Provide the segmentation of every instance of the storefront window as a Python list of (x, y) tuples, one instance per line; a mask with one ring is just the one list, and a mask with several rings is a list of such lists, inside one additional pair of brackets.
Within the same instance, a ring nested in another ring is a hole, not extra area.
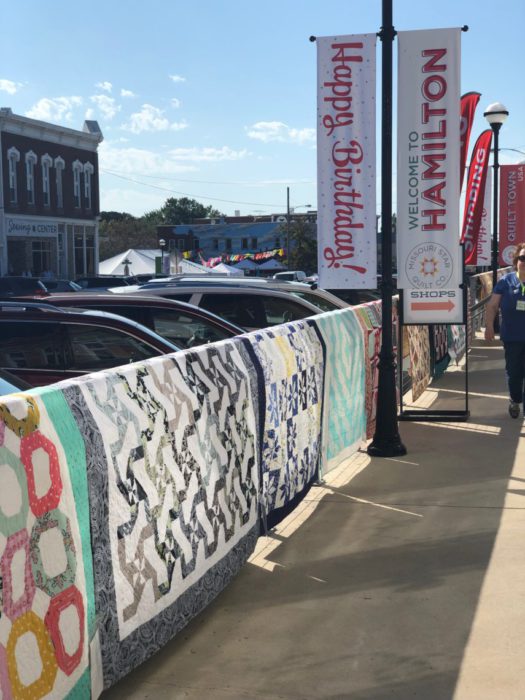
[(76, 276), (80, 276), (85, 274), (84, 249), (84, 242), (83, 227), (79, 226), (74, 226), (74, 250), (75, 272)]
[(93, 275), (95, 272), (95, 231), (94, 227), (86, 227), (85, 232), (86, 269), (86, 274)]
[(36, 240), (32, 241), (32, 275), (39, 277), (44, 275), (44, 273), (53, 273), (52, 256), (52, 241), (50, 240)]

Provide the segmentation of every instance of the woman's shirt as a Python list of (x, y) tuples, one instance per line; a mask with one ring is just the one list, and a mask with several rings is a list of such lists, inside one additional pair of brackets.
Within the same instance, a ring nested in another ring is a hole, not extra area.
[(507, 274), (499, 280), (494, 289), (494, 293), (501, 295), (500, 307), (502, 320), (500, 332), (501, 339), (506, 342), (525, 342), (525, 283), (521, 283), (516, 272), (512, 272)]

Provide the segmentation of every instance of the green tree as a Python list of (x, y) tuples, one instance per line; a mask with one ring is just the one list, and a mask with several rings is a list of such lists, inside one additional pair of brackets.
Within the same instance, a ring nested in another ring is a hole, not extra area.
[(160, 209), (147, 213), (144, 218), (149, 221), (153, 221), (156, 225), (165, 224), (177, 225), (184, 224), (191, 224), (195, 219), (206, 218), (210, 218), (223, 216), (219, 211), (210, 206), (206, 206), (195, 200), (184, 197), (179, 199), (175, 198), (168, 198), (165, 203)]
[(126, 212), (108, 211), (101, 211), (100, 214), (100, 220), (104, 222), (117, 221), (130, 220), (135, 218), (132, 215)]
[(118, 219), (113, 219), (109, 221), (102, 220), (99, 227), (99, 242), (100, 260), (106, 259), (132, 248), (157, 248), (158, 246), (155, 223), (148, 221), (144, 218), (135, 218), (128, 215), (130, 218)]
[[(295, 270), (303, 270), (309, 274), (317, 271), (317, 227), (315, 223), (308, 222), (304, 219), (299, 219), (290, 221), (289, 233), (290, 243), (289, 259), (288, 268)], [(287, 241), (287, 224), (281, 225), (281, 232), (283, 240)]]

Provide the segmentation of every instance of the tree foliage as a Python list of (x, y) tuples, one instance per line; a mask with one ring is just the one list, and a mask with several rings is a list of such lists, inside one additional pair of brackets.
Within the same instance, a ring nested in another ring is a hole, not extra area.
[(130, 248), (158, 248), (155, 224), (147, 221), (143, 218), (136, 218), (130, 217), (121, 220), (115, 219), (107, 221), (102, 220), (99, 227), (99, 243), (100, 259), (103, 260), (125, 251)]
[[(317, 271), (317, 229), (316, 225), (303, 219), (290, 221), (290, 227), (289, 231), (290, 239), (290, 246), (289, 257), (288, 268), (295, 270), (303, 270), (309, 274)], [(281, 231), (285, 241), (287, 236), (287, 229), (286, 224), (282, 224)]]
[(100, 259), (104, 260), (130, 248), (158, 248), (156, 226), (163, 224), (171, 225), (191, 224), (194, 219), (224, 216), (211, 206), (206, 206), (193, 199), (185, 198), (168, 198), (162, 207), (137, 218), (126, 212), (106, 211), (100, 213), (99, 240)]
[(158, 225), (164, 224), (169, 225), (191, 224), (195, 219), (219, 217), (223, 215), (219, 211), (210, 206), (206, 206), (195, 200), (184, 197), (179, 199), (175, 198), (168, 198), (165, 203), (160, 209), (147, 213), (144, 218), (149, 221), (153, 221)]

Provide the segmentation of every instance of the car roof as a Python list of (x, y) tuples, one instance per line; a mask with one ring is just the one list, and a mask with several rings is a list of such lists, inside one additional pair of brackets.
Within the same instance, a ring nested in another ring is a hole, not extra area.
[[(247, 294), (256, 296), (280, 298), (289, 301), (291, 296), (289, 292), (283, 291), (277, 289), (252, 287), (251, 288), (215, 286), (206, 285), (199, 287), (169, 286), (150, 289), (140, 289), (136, 293), (150, 296), (201, 294), (231, 295), (235, 293), (245, 295)], [(320, 309), (315, 304), (302, 297), (292, 296), (293, 300), (309, 309), (313, 315), (320, 314)], [(343, 308), (347, 305), (340, 300), (336, 300), (336, 304), (338, 308)]]
[(89, 304), (127, 305), (132, 306), (158, 307), (168, 309), (175, 309), (197, 315), (212, 320), (236, 333), (244, 333), (243, 329), (211, 312), (204, 309), (180, 300), (166, 298), (149, 294), (121, 294), (117, 295), (109, 293), (74, 292), (76, 293), (53, 293), (41, 301), (41, 303), (49, 303), (58, 306), (71, 304), (82, 308), (82, 303)]
[[(233, 280), (207, 280), (203, 282), (195, 278), (189, 278), (185, 280), (179, 280), (161, 285), (153, 285), (149, 284), (126, 289), (128, 293), (158, 294), (177, 293), (183, 294), (212, 293), (223, 293), (250, 289), (249, 294), (282, 294), (288, 296), (292, 293), (314, 297), (319, 296), (329, 301), (338, 308), (345, 308), (347, 304), (334, 295), (322, 289), (314, 289), (308, 284), (297, 282), (281, 282), (274, 280), (264, 281), (260, 280), (255, 282), (247, 280), (242, 282)], [(109, 293), (121, 295), (116, 289), (109, 289)], [(299, 297), (305, 302), (304, 296)]]

